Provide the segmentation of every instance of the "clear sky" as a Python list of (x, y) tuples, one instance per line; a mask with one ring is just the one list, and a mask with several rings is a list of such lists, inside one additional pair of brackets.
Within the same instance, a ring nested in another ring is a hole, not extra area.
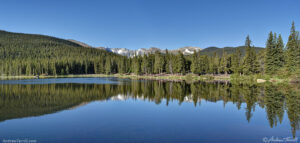
[(133, 49), (155, 47), (173, 49), (186, 46), (196, 46), (201, 48), (205, 48), (209, 46), (218, 46), (218, 47), (243, 45), (246, 35), (249, 34), (255, 46), (265, 46), (265, 42), (270, 31), (281, 33), (286, 43), (290, 29), (291, 23), (294, 19), (296, 25), (296, 29), (300, 30), (300, 0), (77, 0), (2, 0), (0, 3), (0, 29), (14, 32), (31, 33), (48, 35), (66, 39), (74, 39), (88, 44), (94, 46), (103, 46), (113, 48), (124, 48)]

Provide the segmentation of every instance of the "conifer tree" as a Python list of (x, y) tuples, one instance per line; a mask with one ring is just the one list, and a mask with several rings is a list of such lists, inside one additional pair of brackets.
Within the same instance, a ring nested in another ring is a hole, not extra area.
[(227, 60), (227, 54), (224, 49), (223, 47), (223, 54), (221, 60), (220, 67), (220, 71), (225, 74), (229, 73), (228, 72), (228, 70), (227, 63), (228, 65)]
[(258, 73), (259, 69), (258, 69), (259, 67), (258, 62), (256, 56), (256, 52), (254, 48), (254, 47), (251, 46), (251, 41), (249, 35), (246, 37), (245, 48), (246, 46), (246, 51), (243, 64), (243, 74), (249, 75), (250, 74)]
[(182, 54), (179, 50), (177, 57), (176, 55), (176, 72), (178, 73), (185, 74), (186, 70), (185, 72), (185, 59), (183, 53)]
[(171, 59), (172, 57), (171, 53), (170, 55), (167, 49), (165, 51), (166, 55), (165, 53), (166, 67), (166, 71), (167, 73), (171, 73), (172, 75), (173, 71), (173, 64), (171, 60), (173, 59)]
[(200, 57), (201, 60), (200, 65), (200, 69), (199, 67), (200, 71), (200, 74), (206, 74), (208, 72), (209, 68), (208, 56), (206, 55)]
[(209, 68), (208, 72), (209, 74), (213, 74), (213, 67), (214, 63), (213, 65), (214, 61), (214, 57), (212, 56), (210, 56), (209, 59)]
[(235, 53), (233, 54), (232, 61), (232, 70), (234, 74), (238, 74), (242, 73), (241, 62), (241, 53), (240, 49), (236, 49)]
[(243, 69), (243, 73), (246, 74), (250, 74), (251, 70), (252, 61), (251, 58), (252, 53), (251, 50), (251, 41), (249, 35), (246, 37), (245, 45), (246, 49), (246, 52), (244, 58)]
[(160, 52), (156, 51), (155, 54), (155, 58), (154, 67), (155, 73), (159, 73), (159, 74), (163, 72), (165, 63), (165, 61), (163, 56)]
[(147, 67), (148, 69), (147, 65), (148, 59), (148, 55), (144, 55), (142, 59), (141, 67), (142, 71), (142, 73), (147, 74), (148, 74), (148, 70)]
[(191, 68), (192, 73), (196, 74), (200, 74), (201, 70), (200, 68), (200, 64), (202, 61), (201, 60), (200, 51), (196, 52), (195, 50), (192, 57), (192, 61)]
[(265, 68), (265, 73), (269, 74), (273, 74), (277, 71), (283, 66), (284, 62), (283, 47), (283, 43), (281, 35), (277, 38), (276, 33), (272, 34), (272, 32), (270, 32), (269, 37), (267, 41), (266, 47), (265, 60), (264, 64)]
[(27, 64), (26, 69), (26, 75), (31, 75), (31, 68), (30, 64)]
[(52, 67), (52, 74), (55, 75), (57, 74), (56, 70), (56, 66), (54, 62), (53, 61), (51, 65)]
[(176, 67), (177, 57), (173, 54), (169, 54), (169, 53), (166, 55), (167, 59), (168, 64), (167, 62), (168, 72), (172, 74), (175, 73), (176, 73)]
[(198, 58), (196, 52), (195, 50), (192, 56), (191, 72), (193, 73), (196, 73), (197, 71), (196, 60), (197, 62)]
[(153, 72), (153, 62), (154, 64), (153, 54), (148, 54), (150, 55), (144, 55), (142, 59), (142, 72), (146, 74), (152, 74)]
[(95, 74), (99, 74), (98, 68), (99, 66), (96, 60), (93, 61), (94, 69)]
[(286, 65), (289, 71), (292, 72), (299, 68), (299, 63), (300, 57), (299, 53), (300, 51), (298, 46), (297, 43), (299, 39), (298, 40), (298, 35), (295, 29), (295, 25), (293, 21), (290, 33), (286, 47)]
[(277, 67), (280, 68), (284, 65), (285, 61), (284, 60), (284, 50), (283, 52), (284, 48), (284, 45), (281, 34), (279, 34), (276, 45), (276, 47), (278, 55), (276, 58), (277, 58)]
[(252, 55), (251, 54), (252, 59), (251, 57), (252, 63), (252, 69), (251, 70), (252, 74), (260, 73), (259, 72), (259, 63), (257, 57), (256, 50), (255, 52), (255, 48), (254, 45), (251, 49)]
[(142, 72), (141, 68), (141, 64), (142, 60), (141, 62), (141, 56), (135, 56), (133, 59), (132, 67), (133, 66), (132, 68), (134, 73), (138, 75), (140, 75)]
[(213, 74), (218, 74), (219, 72), (219, 58), (217, 54), (216, 53), (215, 51), (213, 58), (214, 56), (213, 60), (214, 58), (213, 62), (214, 60), (213, 65)]
[(127, 62), (125, 57), (124, 57), (119, 60), (122, 60), (118, 62), (120, 63), (116, 65), (118, 65), (118, 69), (119, 73), (123, 74), (126, 73), (127, 66)]
[(271, 32), (270, 31), (269, 35), (266, 45), (266, 52), (264, 66), (265, 66), (264, 70), (265, 68), (265, 73), (269, 74), (273, 74), (275, 70), (275, 57), (274, 57), (276, 54), (276, 50), (275, 46), (276, 42), (275, 42), (274, 38), (276, 38), (276, 37), (272, 35), (274, 34)]
[(111, 60), (108, 56), (105, 61), (105, 73), (107, 74), (111, 74), (112, 65)]

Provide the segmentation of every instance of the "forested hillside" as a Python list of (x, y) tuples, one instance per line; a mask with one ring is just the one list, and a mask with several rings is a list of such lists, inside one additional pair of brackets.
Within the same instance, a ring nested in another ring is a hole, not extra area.
[(3, 75), (34, 75), (43, 74), (47, 75), (66, 74), (88, 74), (104, 72), (104, 62), (107, 56), (110, 59), (118, 59), (123, 57), (102, 50), (82, 47), (81, 45), (69, 41), (48, 36), (29, 34), (13, 33), (4, 31), (0, 31), (0, 73)]
[(255, 47), (252, 43), (249, 36), (246, 36), (245, 45), (235, 48), (232, 47), (220, 48), (213, 47), (198, 51), (191, 55), (186, 56), (179, 50), (177, 55), (167, 51), (151, 53), (143, 56), (136, 56), (132, 58), (115, 54), (96, 48), (83, 47), (77, 43), (66, 40), (41, 35), (23, 34), (0, 31), (0, 75), (39, 75), (86, 74), (112, 74), (116, 73), (155, 74), (167, 73), (172, 74), (184, 74), (188, 73), (201, 74), (227, 74), (248, 75), (261, 73), (266, 74), (283, 74), (296, 73), (300, 71), (300, 44), (299, 33), (295, 28), (293, 23), (286, 47), (284, 44), (281, 35), (276, 33), (270, 32), (266, 43), (266, 48)]
[[(204, 55), (213, 56), (215, 52), (218, 56), (222, 56), (224, 51), (225, 52), (228, 54), (232, 54), (235, 53), (237, 49), (241, 51), (242, 56), (244, 56), (246, 52), (246, 46), (240, 46), (238, 47), (226, 47), (222, 48), (214, 47), (210, 47), (206, 48), (201, 51), (201, 55)], [(261, 47), (260, 47), (254, 47), (254, 48), (256, 52), (257, 53), (262, 52), (260, 51), (265, 49)]]

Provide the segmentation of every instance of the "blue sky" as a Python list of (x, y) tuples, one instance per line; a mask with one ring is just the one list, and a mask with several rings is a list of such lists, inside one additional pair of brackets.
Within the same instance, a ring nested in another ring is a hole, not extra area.
[(290, 29), (291, 22), (295, 20), (296, 28), (300, 28), (300, 0), (101, 0), (50, 0), (46, 1), (38, 0), (4, 0), (0, 2), (0, 29), (15, 32), (42, 34), (68, 39), (73, 39), (84, 42), (93, 46), (102, 46), (114, 48), (124, 48), (133, 49), (155, 47), (173, 49), (186, 46), (195, 46), (203, 48), (214, 46), (222, 47), (227, 46), (238, 46), (244, 44), (245, 37), (249, 34), (255, 46), (265, 46), (265, 42), (270, 31), (281, 33), (286, 43)]

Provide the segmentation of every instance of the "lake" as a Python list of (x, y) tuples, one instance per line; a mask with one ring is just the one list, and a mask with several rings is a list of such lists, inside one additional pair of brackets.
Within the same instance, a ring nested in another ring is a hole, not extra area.
[(300, 114), (300, 85), (275, 85), (269, 84), (249, 85), (214, 82), (207, 83), (203, 82), (193, 83), (135, 80), (112, 78), (58, 78), (53, 79), (9, 80), (0, 81), (0, 138), (2, 142), (20, 141), (48, 143), (60, 142), (85, 143), (101, 142), (106, 143), (158, 142), (183, 143), (216, 143), (220, 142), (239, 143), (250, 143), (274, 141), (278, 142), (282, 140), (288, 142), (295, 142), (300, 136), (299, 132)]

